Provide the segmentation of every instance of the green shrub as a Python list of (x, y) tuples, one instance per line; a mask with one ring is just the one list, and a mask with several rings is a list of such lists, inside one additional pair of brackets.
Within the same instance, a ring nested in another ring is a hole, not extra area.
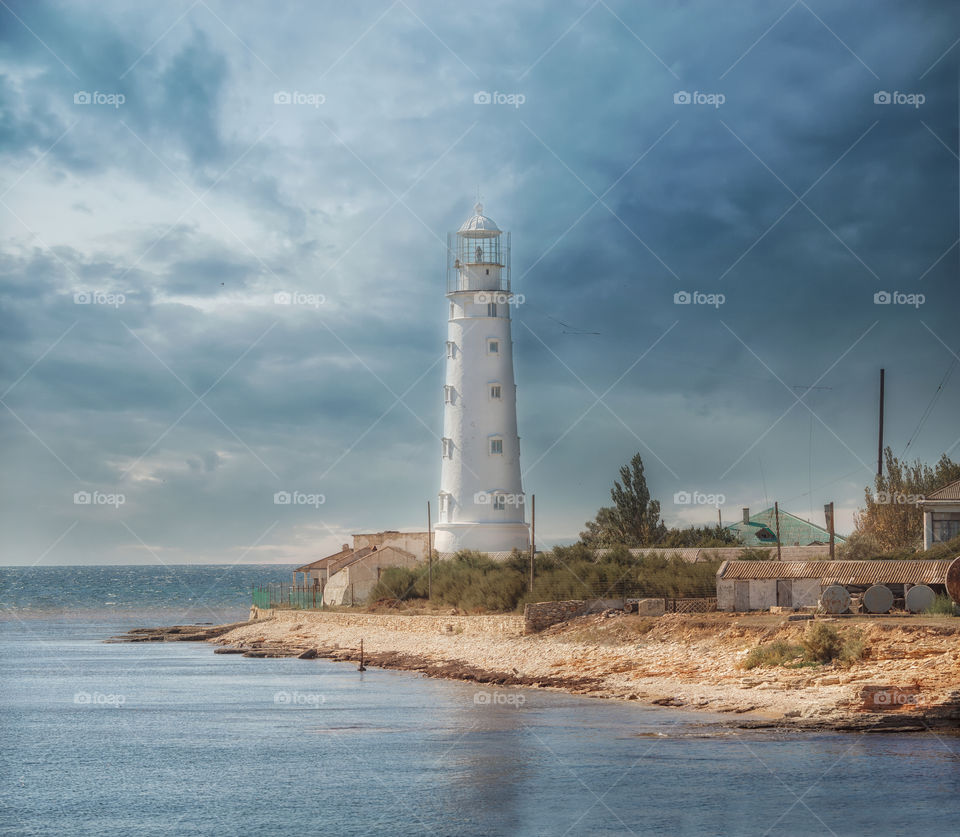
[(807, 661), (824, 663), (833, 661), (840, 655), (843, 645), (842, 639), (838, 631), (831, 626), (823, 623), (813, 623), (809, 627), (800, 641), (804, 651), (804, 656)]
[(929, 615), (938, 615), (957, 616), (957, 607), (948, 595), (938, 595), (931, 606), (923, 612)]
[(783, 666), (800, 660), (804, 654), (804, 650), (802, 646), (781, 640), (777, 640), (768, 644), (758, 646), (752, 649), (741, 663), (741, 667), (748, 670), (761, 666)]
[(853, 630), (842, 636), (842, 647), (837, 660), (845, 665), (849, 665), (862, 659), (867, 655), (868, 647), (861, 631)]

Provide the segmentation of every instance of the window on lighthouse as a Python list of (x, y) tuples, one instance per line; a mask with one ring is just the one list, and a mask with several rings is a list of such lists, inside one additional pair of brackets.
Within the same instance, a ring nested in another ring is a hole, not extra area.
[(447, 357), (451, 359), (455, 357), (455, 343), (452, 341), (447, 341), (446, 343)]
[(498, 384), (490, 384), (490, 398), (497, 400), (501, 399), (501, 386)]
[(454, 399), (454, 387), (449, 385), (444, 385), (444, 401), (448, 404), (452, 404)]
[(499, 341), (494, 339), (489, 340), (487, 345), (489, 354), (499, 354)]
[(497, 511), (504, 511), (506, 506), (506, 500), (505, 495), (501, 494), (495, 494), (493, 508)]
[(499, 438), (494, 438), (489, 440), (490, 454), (495, 455), (502, 455), (503, 451), (503, 440)]
[(495, 302), (489, 302), (487, 308), (487, 317), (498, 317), (497, 303)]
[(444, 438), (441, 440), (442, 444), (442, 458), (452, 458), (453, 454), (453, 443), (452, 439), (448, 438)]

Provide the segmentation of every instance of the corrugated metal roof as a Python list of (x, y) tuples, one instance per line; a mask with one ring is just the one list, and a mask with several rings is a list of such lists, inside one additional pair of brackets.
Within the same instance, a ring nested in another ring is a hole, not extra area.
[[(675, 548), (658, 547), (642, 548), (632, 548), (628, 551), (635, 557), (647, 554), (670, 558), (676, 555), (690, 563), (696, 563), (714, 560), (737, 560), (745, 549), (764, 549), (771, 558), (776, 557), (776, 547), (756, 547), (734, 546), (732, 547), (697, 547)], [(782, 561), (800, 561), (829, 556), (829, 545), (781, 546)], [(594, 549), (595, 555), (602, 556), (612, 552), (607, 548)]]
[(933, 492), (926, 497), (927, 500), (960, 500), (960, 479), (959, 479)]
[(825, 561), (729, 561), (719, 569), (717, 576), (723, 579), (801, 579), (818, 578), (825, 582), (856, 585), (882, 583), (943, 584), (952, 559), (944, 560), (925, 560)]

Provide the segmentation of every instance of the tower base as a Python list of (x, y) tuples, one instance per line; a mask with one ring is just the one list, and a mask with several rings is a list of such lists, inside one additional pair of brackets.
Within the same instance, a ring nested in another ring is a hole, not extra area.
[(481, 552), (509, 552), (514, 549), (528, 552), (530, 545), (529, 525), (525, 523), (438, 523), (435, 528), (434, 548), (440, 553), (452, 553), (462, 550), (473, 550)]

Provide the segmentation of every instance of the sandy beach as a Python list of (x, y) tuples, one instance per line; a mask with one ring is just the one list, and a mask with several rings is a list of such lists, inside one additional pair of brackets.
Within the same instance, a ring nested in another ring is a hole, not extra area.
[[(928, 618), (835, 620), (837, 628), (861, 630), (868, 649), (865, 659), (848, 666), (833, 664), (799, 667), (760, 667), (745, 671), (741, 661), (756, 645), (779, 639), (798, 641), (808, 623), (773, 615), (668, 615), (652, 619), (613, 612), (581, 617), (536, 634), (524, 635), (522, 616), (407, 615), (293, 611), (256, 612), (254, 621), (203, 634), (165, 638), (200, 639), (217, 644), (217, 653), (235, 653), (253, 657), (304, 656), (346, 661), (358, 660), (363, 639), (366, 665), (418, 671), (425, 675), (509, 686), (562, 689), (571, 693), (730, 714), (738, 725), (865, 730), (960, 728), (960, 629), (949, 619)], [(883, 691), (880, 700), (870, 700), (871, 691)]]

